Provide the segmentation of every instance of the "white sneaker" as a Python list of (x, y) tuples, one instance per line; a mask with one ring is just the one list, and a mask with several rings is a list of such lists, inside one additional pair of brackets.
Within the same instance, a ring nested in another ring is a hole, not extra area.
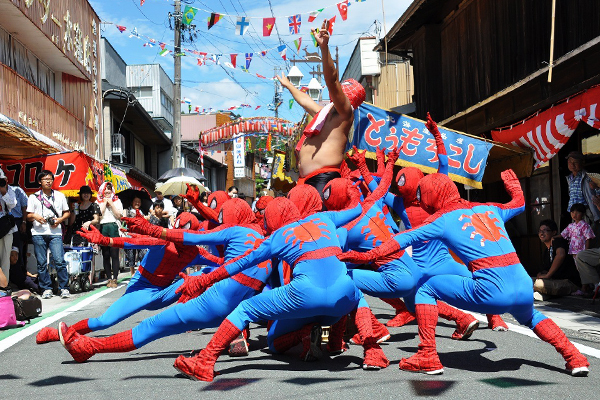
[(538, 292), (534, 292), (533, 295), (534, 300), (539, 301), (545, 301), (547, 298), (548, 297)]
[(63, 289), (62, 288), (60, 297), (64, 299), (65, 298), (70, 298), (71, 296), (70, 291), (67, 289)]
[(53, 293), (52, 290), (48, 289), (44, 291), (42, 295), (42, 299), (49, 299), (53, 297)]

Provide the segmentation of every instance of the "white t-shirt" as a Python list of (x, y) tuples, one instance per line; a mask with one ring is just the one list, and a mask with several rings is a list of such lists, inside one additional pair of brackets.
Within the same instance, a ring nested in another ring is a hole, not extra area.
[[(110, 207), (106, 207), (105, 212), (101, 215), (100, 224), (102, 224), (114, 222), (119, 223), (119, 220), (117, 220)], [(123, 207), (121, 201), (118, 199), (112, 202), (115, 207), (119, 212), (123, 217)]]
[[(69, 209), (65, 195), (58, 191), (53, 190), (51, 196), (46, 196), (43, 192), (39, 191), (29, 196), (26, 211), (40, 215), (45, 218), (51, 217), (55, 218), (61, 218), (64, 212)], [(62, 235), (62, 229), (60, 224), (55, 228), (51, 228), (51, 225), (47, 223), (41, 224), (38, 221), (34, 220), (31, 232), (34, 235)], [(42, 198), (47, 200), (54, 208), (58, 216), (51, 210), (42, 204), (38, 197), (41, 192)]]

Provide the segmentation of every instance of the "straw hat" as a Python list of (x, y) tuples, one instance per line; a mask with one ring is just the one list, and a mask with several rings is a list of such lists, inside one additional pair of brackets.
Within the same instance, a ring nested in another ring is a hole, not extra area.
[(598, 173), (590, 173), (588, 172), (587, 174), (594, 183), (599, 187), (600, 187), (600, 174)]

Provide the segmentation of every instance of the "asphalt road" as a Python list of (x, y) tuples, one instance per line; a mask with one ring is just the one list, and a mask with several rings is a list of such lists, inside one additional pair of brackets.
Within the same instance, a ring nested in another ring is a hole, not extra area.
[[(192, 381), (181, 376), (172, 366), (177, 356), (205, 346), (215, 329), (195, 331), (159, 340), (133, 352), (121, 354), (98, 354), (83, 364), (75, 363), (60, 342), (36, 345), (34, 336), (42, 326), (56, 326), (61, 319), (70, 325), (81, 319), (99, 315), (125, 291), (123, 283), (118, 289), (99, 289), (67, 300), (53, 299), (46, 302), (44, 315), (23, 328), (0, 332), (0, 385), (4, 398), (81, 399), (169, 398), (262, 399), (373, 399), (431, 397), (446, 399), (579, 399), (594, 398), (598, 391), (597, 377), (600, 370), (600, 319), (571, 311), (557, 310), (557, 317), (578, 321), (576, 330), (564, 329), (568, 337), (582, 347), (590, 362), (590, 375), (586, 378), (573, 378), (565, 372), (563, 359), (551, 346), (528, 334), (529, 330), (511, 325), (510, 332), (492, 332), (483, 322), (469, 341), (456, 341), (449, 339), (455, 327), (446, 321), (439, 322), (437, 334), (438, 351), (446, 372), (440, 376), (430, 376), (398, 370), (399, 359), (412, 355), (417, 349), (418, 339), (415, 322), (401, 328), (390, 328), (392, 338), (382, 346), (391, 363), (388, 368), (378, 371), (362, 371), (362, 347), (352, 345), (349, 351), (335, 358), (325, 357), (318, 362), (306, 363), (297, 359), (301, 349), (295, 348), (287, 355), (272, 355), (266, 347), (266, 330), (257, 324), (252, 326), (249, 357), (234, 358), (224, 355), (217, 361), (216, 370), (221, 374), (211, 383)], [(142, 312), (103, 332), (96, 332), (95, 336), (110, 335), (130, 328), (155, 312)], [(384, 322), (394, 315), (389, 306), (377, 299), (368, 298), (378, 319)], [(504, 315), (506, 322), (516, 323), (509, 315)]]

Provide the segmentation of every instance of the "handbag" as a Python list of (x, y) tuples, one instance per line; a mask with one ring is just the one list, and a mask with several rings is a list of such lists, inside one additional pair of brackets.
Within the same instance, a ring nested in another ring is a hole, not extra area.
[(42, 311), (42, 303), (39, 297), (26, 290), (18, 292), (12, 296), (12, 300), (15, 314), (18, 321), (23, 321), (32, 319), (37, 317), (41, 315)]
[(7, 213), (6, 215), (0, 218), (0, 238), (2, 238), (7, 235), (10, 230), (14, 227), (15, 227), (15, 219), (12, 215)]
[(26, 324), (22, 321), (18, 323), (16, 316), (14, 305), (12, 300), (10, 296), (4, 296), (0, 298), (0, 329), (11, 328), (17, 326), (22, 326)]

